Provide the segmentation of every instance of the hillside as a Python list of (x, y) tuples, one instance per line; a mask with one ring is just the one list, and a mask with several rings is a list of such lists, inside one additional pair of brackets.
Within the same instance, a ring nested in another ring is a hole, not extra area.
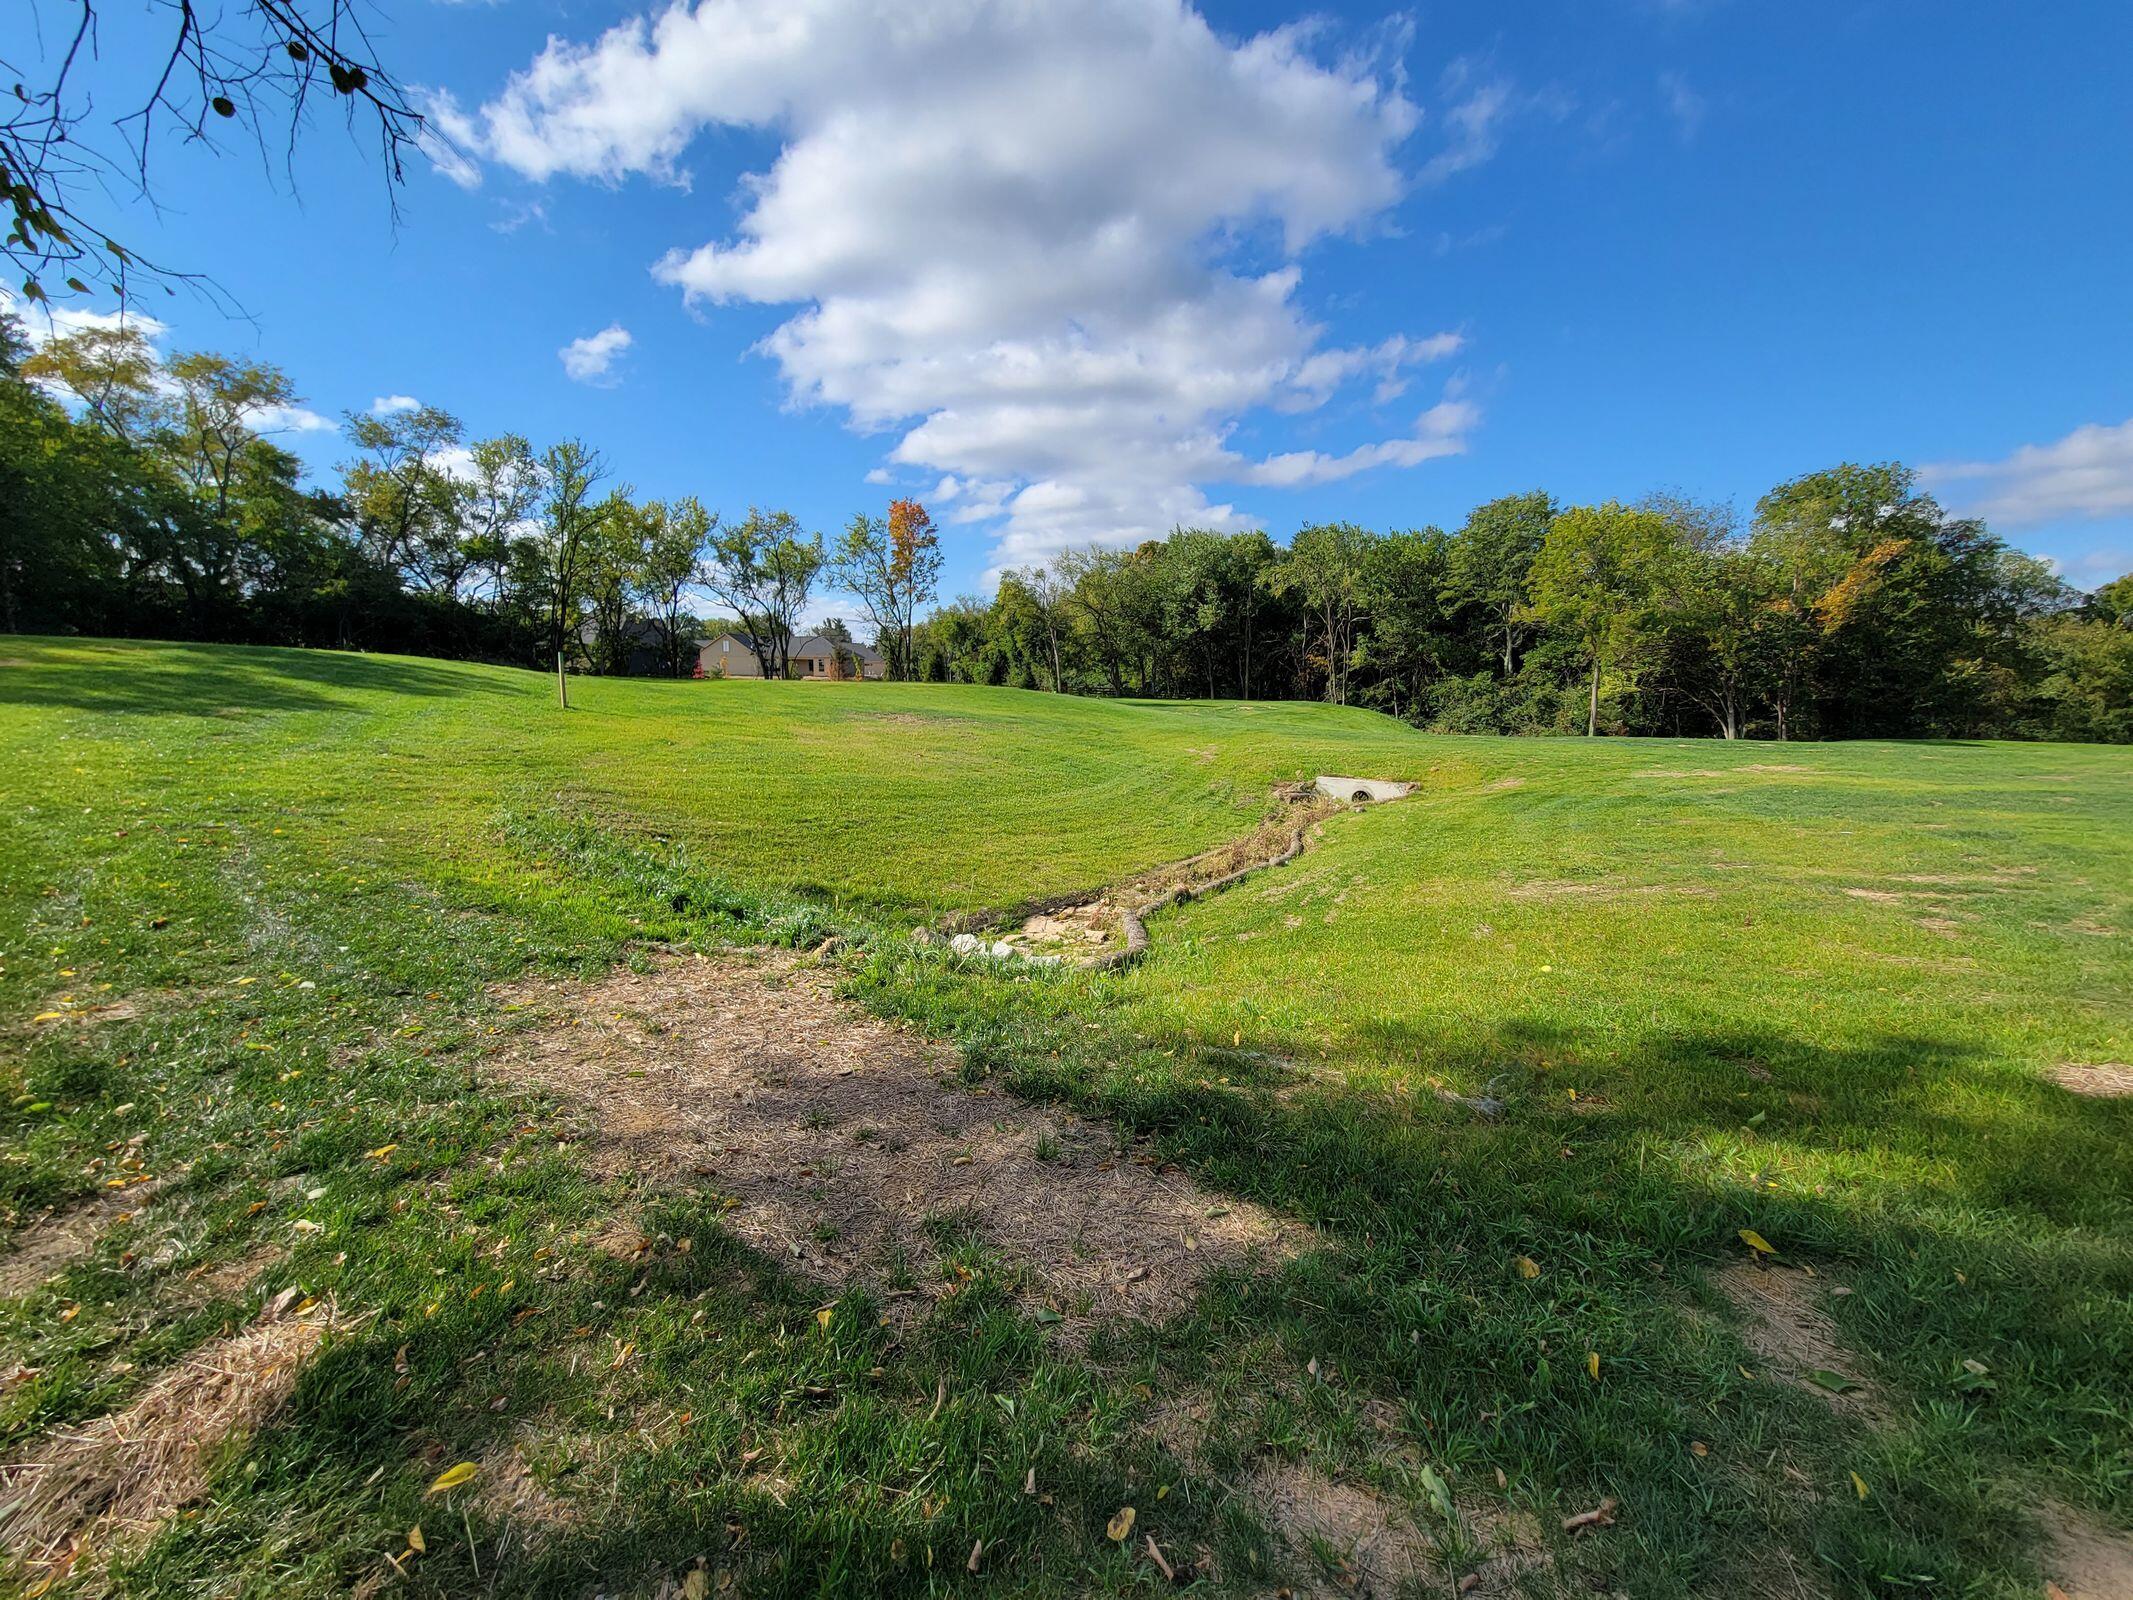
[[(1, 1193), (16, 1243), (0, 1261), (0, 1425), (32, 1502), (22, 1575), (129, 1593), (486, 1592), (1127, 1593), (1171, 1572), (1209, 1592), (1504, 1593), (2034, 1594), (2046, 1573), (2073, 1594), (2133, 1515), (2133, 1185), (2122, 1065), (2133, 1049), (2133, 753), (2063, 744), (1786, 745), (1431, 737), (1371, 713), (1306, 705), (1107, 701), (954, 686), (580, 681), (564, 714), (540, 675), (405, 658), (12, 638), (0, 654), (0, 1006), (15, 1063)], [(1276, 787), (1325, 770), (1413, 780), (1410, 799), (1325, 818), (1300, 860), (1151, 918), (1148, 958), (1118, 975), (958, 958), (909, 938), (913, 925), (1103, 887), (1249, 832), (1277, 812)], [(132, 1534), (53, 1485), (107, 1482), (116, 1450), (66, 1442), (207, 1406), (182, 1376), (208, 1341), (284, 1374), (215, 1411), (234, 1442), (185, 1481), (137, 1484)]]

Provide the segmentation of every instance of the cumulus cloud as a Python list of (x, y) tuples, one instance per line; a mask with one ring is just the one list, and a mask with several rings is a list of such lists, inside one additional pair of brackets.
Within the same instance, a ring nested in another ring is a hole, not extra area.
[[(1227, 41), (1178, 0), (928, 0), (887, 8), (852, 0), (703, 0), (623, 23), (587, 44), (557, 39), (478, 111), (441, 105), (452, 141), (528, 178), (649, 179), (687, 186), (689, 146), (706, 128), (764, 129), (780, 142), (775, 161), (743, 183), (743, 213), (731, 234), (667, 254), (654, 271), (698, 307), (746, 302), (799, 308), (762, 342), (797, 402), (838, 408), (861, 430), (897, 433), (885, 466), (955, 476), (957, 520), (1005, 519), (997, 560), (1010, 565), (1094, 538), (1121, 543), (1186, 523), (1239, 527), (1251, 519), (1199, 486), (1308, 481), (1444, 453), (1441, 421), (1307, 466), (1247, 460), (1228, 443), (1240, 418), (1256, 410), (1311, 410), (1351, 380), (1373, 380), (1380, 404), (1397, 398), (1412, 366), (1458, 352), (1459, 335), (1388, 339), (1363, 350), (1333, 349), (1300, 300), (1298, 255), (1316, 239), (1365, 228), (1403, 194), (1397, 155), (1422, 118), (1396, 70), (1357, 54), (1325, 62), (1302, 26)], [(1468, 167), (1486, 158), (1515, 97), (1507, 86), (1461, 82), (1449, 132)]]
[(572, 340), (558, 352), (567, 375), (574, 381), (596, 385), (618, 381), (611, 373), (615, 362), (633, 343), (632, 335), (617, 322), (595, 333)]
[(419, 401), (414, 397), (402, 394), (393, 394), (375, 398), (370, 409), (374, 415), (385, 416), (419, 409)]
[(1966, 511), (2016, 528), (2062, 521), (2133, 516), (2133, 419), (2117, 425), (2085, 424), (2053, 443), (2023, 446), (1999, 461), (1935, 463), (1920, 470), (1927, 485), (1959, 502)]

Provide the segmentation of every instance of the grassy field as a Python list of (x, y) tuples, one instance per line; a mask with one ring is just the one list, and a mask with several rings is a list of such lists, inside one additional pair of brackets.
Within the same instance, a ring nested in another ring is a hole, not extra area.
[[(2041, 1516), (2133, 1525), (2133, 1110), (2046, 1082), (2055, 1066), (2133, 1061), (2133, 752), (2050, 745), (1791, 746), (1434, 738), (1371, 714), (1309, 706), (1114, 703), (955, 687), (585, 681), (563, 715), (538, 675), (405, 659), (11, 639), (0, 648), (0, 1007), (11, 1075), (0, 1198), (31, 1262), (53, 1211), (106, 1224), (0, 1298), (0, 1417), (10, 1461), (129, 1403), (284, 1287), (339, 1309), (287, 1406), (203, 1462), (208, 1492), (149, 1538), (91, 1554), (69, 1584), (140, 1594), (543, 1593), (1133, 1593), (1168, 1587), (1138, 1541), (1194, 1556), (1206, 1592), (1362, 1591), (1334, 1549), (1286, 1545), (1241, 1487), (1281, 1462), (1363, 1489), (1432, 1532), (1443, 1559), (1406, 1587), (1450, 1595), (1494, 1527), (1518, 1526), (1544, 1561), (1488, 1579), (1544, 1593), (2016, 1596), (2042, 1593)], [(1271, 1273), (1217, 1276), (1171, 1319), (1064, 1342), (986, 1239), (943, 1239), (956, 1292), (911, 1327), (733, 1240), (717, 1189), (596, 1178), (563, 1107), (506, 1091), (481, 1064), (515, 1026), (497, 984), (639, 963), (649, 945), (812, 944), (835, 932), (848, 992), (959, 1047), (965, 1081), (1105, 1117), (1130, 1146), (1313, 1229), (1314, 1246)], [(1297, 864), (1151, 919), (1151, 958), (1120, 976), (1016, 974), (914, 948), (914, 922), (1099, 885), (1242, 833), (1268, 813), (1273, 784), (1327, 769), (1415, 779), (1413, 799), (1333, 819)], [(1842, 1336), (1846, 1397), (1782, 1381), (1722, 1286), (1743, 1269), (1742, 1228), (1769, 1242)], [(442, 1469), (530, 1439), (526, 1484), (424, 1492)], [(657, 1244), (621, 1258), (599, 1246), (621, 1218)], [(1615, 1523), (1573, 1538), (1560, 1521), (1607, 1498)]]

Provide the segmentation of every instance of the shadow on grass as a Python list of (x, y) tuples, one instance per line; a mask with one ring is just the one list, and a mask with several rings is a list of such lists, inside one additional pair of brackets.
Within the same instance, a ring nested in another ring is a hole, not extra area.
[(321, 650), (104, 641), (9, 639), (0, 642), (0, 704), (124, 714), (222, 716), (256, 713), (349, 709), (348, 694), (377, 693), (452, 700), (515, 694), (518, 684), (485, 676), (487, 669)]
[[(1804, 1593), (2015, 1593), (2025, 1529), (1997, 1478), (2054, 1470), (2059, 1492), (2126, 1513), (2133, 1423), (2119, 1377), (2133, 1357), (2133, 1253), (2102, 1225), (2126, 1206), (2122, 1108), (2077, 1104), (1928, 1034), (1879, 1036), (1839, 1049), (1757, 1029), (1664, 1032), (1618, 1041), (1590, 1078), (1603, 1107), (1574, 1111), (1558, 1068), (1579, 1040), (1514, 1018), (1454, 1041), (1365, 1020), (1345, 1047), (1359, 1082), (1296, 1082), (1277, 1059), (1293, 1042), (1132, 1036), (1100, 983), (1011, 983), (910, 952), (899, 940), (854, 976), (871, 1005), (963, 1043), (971, 1075), (1108, 1117), (1216, 1186), (1310, 1220), (1325, 1246), (1268, 1277), (1218, 1283), (1167, 1327), (1085, 1353), (1059, 1344), (984, 1272), (930, 1325), (886, 1327), (866, 1297), (807, 1282), (724, 1235), (714, 1185), (655, 1201), (645, 1226), (666, 1236), (649, 1257), (478, 1269), (489, 1294), (408, 1303), (328, 1352), (201, 1516), (175, 1526), (128, 1576), (135, 1589), (180, 1592), (234, 1583), (325, 1595), (388, 1579), (409, 1594), (658, 1592), (700, 1557), (750, 1595), (921, 1594), (958, 1582), (973, 1541), (986, 1542), (983, 1582), (1012, 1593), (1124, 1592), (1147, 1578), (1138, 1556), (1099, 1537), (1114, 1509), (1132, 1503), (1174, 1552), (1205, 1542), (1226, 1552), (1228, 1588), (1262, 1592), (1224, 1501), (1264, 1459), (1306, 1459), (1429, 1514), (1417, 1466), (1441, 1473), (1463, 1505), (1509, 1501), (1543, 1521), (1616, 1496), (1619, 1525), (1556, 1551), (1579, 1588), (1643, 1596), (1779, 1593), (1772, 1570), (1805, 1570)], [(1879, 1437), (1748, 1364), (1705, 1272), (1742, 1251), (1742, 1226), (1852, 1290), (1829, 1314), (1895, 1400), (1896, 1424)], [(723, 940), (745, 911), (619, 861), (589, 836), (573, 868)], [(1229, 1395), (1205, 1458), (1164, 1457), (1154, 1423), (1164, 1402)], [(505, 1162), (456, 1203), (527, 1249), (538, 1212), (509, 1221)], [(1425, 1071), (1468, 1091), (1502, 1077), (1499, 1120), (1436, 1099)], [(486, 1499), (528, 1431), (537, 1494)], [(464, 1458), (487, 1474), (454, 1499), (423, 1494), (431, 1476)], [(431, 1549), (402, 1574), (385, 1566), (418, 1519)], [(637, 1198), (611, 1187), (594, 1203), (619, 1215)], [(1989, 1367), (1991, 1387), (1963, 1384), (1965, 1358)], [(1052, 1505), (1021, 1492), (1032, 1466)]]

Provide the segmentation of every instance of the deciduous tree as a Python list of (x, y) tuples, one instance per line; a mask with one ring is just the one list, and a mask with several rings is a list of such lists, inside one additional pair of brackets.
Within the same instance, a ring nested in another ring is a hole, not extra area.
[(734, 614), (765, 678), (789, 677), (790, 646), (796, 623), (826, 562), (821, 535), (805, 533), (792, 513), (751, 508), (745, 520), (716, 529), (710, 541), (710, 558), (702, 571), (702, 585)]

